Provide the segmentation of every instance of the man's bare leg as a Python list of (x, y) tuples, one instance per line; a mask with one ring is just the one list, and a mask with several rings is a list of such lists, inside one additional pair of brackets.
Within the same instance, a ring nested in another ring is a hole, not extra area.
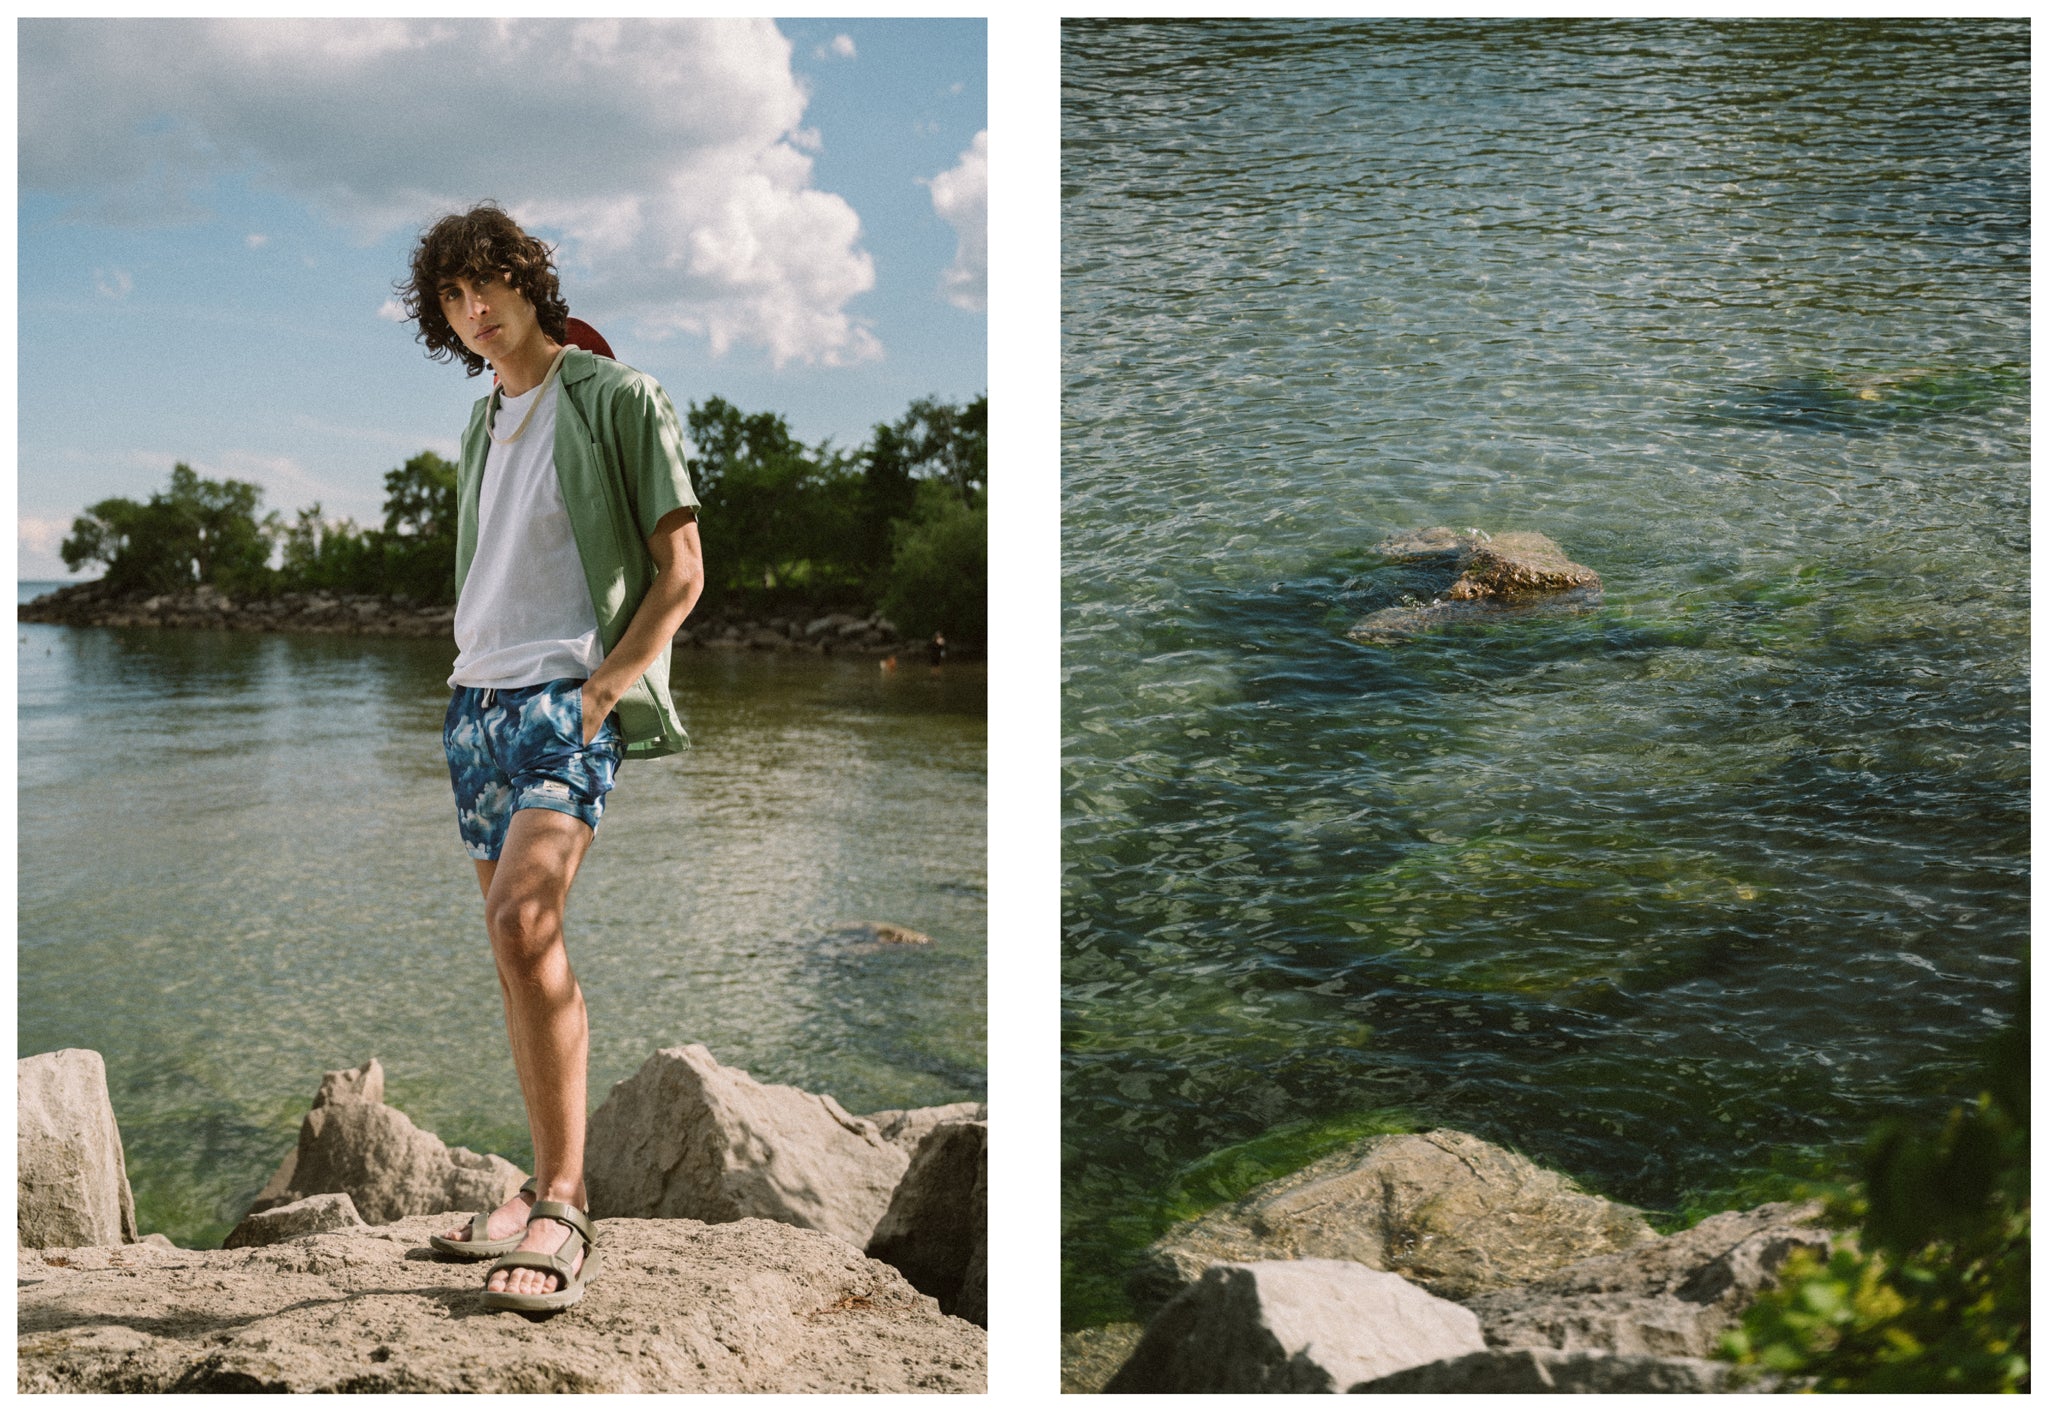
[[(562, 921), (569, 889), (593, 836), (589, 826), (568, 815), (541, 808), (514, 812), (498, 861), (476, 863), (515, 1063), (528, 1112), (539, 1197), (588, 1208), (583, 1176), (588, 1039), (586, 1010), (563, 944)], [(486, 1287), (516, 1293), (544, 1293), (556, 1288), (557, 1279), (548, 1271), (517, 1269), (494, 1274)], [(553, 1253), (569, 1240), (569, 1227), (545, 1218), (531, 1223), (519, 1248)], [(501, 1239), (526, 1223), (529, 1205), (518, 1196), (491, 1214), (486, 1236)]]

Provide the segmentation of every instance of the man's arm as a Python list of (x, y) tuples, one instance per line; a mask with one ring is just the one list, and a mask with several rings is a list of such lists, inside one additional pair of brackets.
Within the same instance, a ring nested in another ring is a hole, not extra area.
[(589, 743), (626, 689), (652, 666), (663, 648), (671, 641), (698, 600), (703, 584), (701, 544), (694, 508), (675, 508), (661, 518), (647, 542), (657, 573), (621, 638), (582, 688), (585, 743)]

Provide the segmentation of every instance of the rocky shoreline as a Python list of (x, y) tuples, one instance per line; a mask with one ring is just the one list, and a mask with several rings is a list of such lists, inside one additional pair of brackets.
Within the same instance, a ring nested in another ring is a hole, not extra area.
[(220, 1250), (180, 1250), (161, 1234), (137, 1235), (121, 1146), (98, 1053), (66, 1049), (18, 1060), (18, 1389), (25, 1392), (212, 1391), (983, 1392), (986, 1388), (986, 1105), (971, 1103), (852, 1116), (829, 1096), (758, 1081), (693, 1045), (657, 1051), (590, 1115), (586, 1172), (601, 1268), (581, 1303), (543, 1319), (486, 1312), (477, 1298), (485, 1266), (442, 1258), (426, 1239), (512, 1195), (526, 1175), (502, 1157), (449, 1147), (385, 1103), (379, 1063), (326, 1074), (293, 1148)]
[(1712, 1216), (1687, 1230), (1660, 1237), (1637, 1210), (1581, 1191), (1566, 1178), (1468, 1133), (1437, 1131), (1365, 1138), (1173, 1228), (1151, 1245), (1127, 1282), (1133, 1305), (1149, 1320), (1068, 1333), (1061, 1344), (1064, 1392), (1596, 1392), (1707, 1393), (1797, 1390), (1712, 1359), (1719, 1343), (1797, 1249), (1827, 1255), (1835, 1235), (1821, 1225), (1821, 1206), (1780, 1203)]
[[(65, 586), (19, 606), (17, 620), (73, 626), (142, 627), (449, 639), (455, 613), (452, 605), (425, 605), (388, 597), (320, 592), (291, 592), (270, 597), (235, 599), (206, 584), (179, 593), (118, 592), (95, 582)], [(894, 624), (877, 612), (803, 612), (757, 619), (730, 609), (712, 609), (690, 620), (674, 639), (677, 646), (713, 649), (885, 656), (904, 651), (924, 653), (925, 643), (905, 643)]]

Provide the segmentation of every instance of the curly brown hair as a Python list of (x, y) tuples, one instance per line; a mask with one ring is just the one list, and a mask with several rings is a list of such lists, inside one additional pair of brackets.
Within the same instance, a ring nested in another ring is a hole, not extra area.
[(541, 331), (557, 342), (566, 341), (568, 312), (553, 263), (553, 246), (525, 233), (497, 203), (486, 201), (461, 214), (444, 216), (423, 234), (411, 257), (410, 278), (394, 286), (407, 318), (417, 323), (416, 337), (435, 361), (461, 360), (471, 377), (480, 374), (488, 364), (462, 342), (440, 309), (439, 290), (449, 280), (461, 277), (477, 280), (501, 275), (533, 304)]

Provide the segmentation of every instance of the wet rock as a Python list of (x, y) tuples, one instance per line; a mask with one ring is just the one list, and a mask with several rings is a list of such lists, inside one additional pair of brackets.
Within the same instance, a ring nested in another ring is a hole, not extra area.
[(825, 937), (846, 953), (854, 954), (879, 952), (901, 947), (932, 945), (932, 938), (926, 934), (893, 923), (861, 922), (836, 927)]
[(306, 1235), (365, 1228), (350, 1196), (344, 1193), (313, 1196), (246, 1216), (223, 1241), (223, 1249), (266, 1246)]
[(1366, 1394), (1545, 1394), (1576, 1393), (1719, 1394), (1731, 1392), (1776, 1390), (1774, 1381), (1740, 1382), (1732, 1365), (1700, 1359), (1618, 1355), (1595, 1351), (1564, 1352), (1548, 1349), (1518, 1349), (1477, 1352), (1408, 1369), (1350, 1387), (1350, 1392)]
[(1370, 614), (1348, 630), (1354, 640), (1383, 644), (1439, 627), (1504, 615), (1582, 611), (1601, 602), (1602, 584), (1597, 572), (1569, 559), (1555, 542), (1538, 532), (1511, 532), (1495, 536), (1476, 530), (1460, 531), (1440, 526), (1400, 534), (1376, 546), (1385, 557), (1431, 567), (1455, 576), (1429, 599), (1413, 597), (1408, 601)]
[[(985, 1266), (987, 1237), (987, 1123), (980, 1120), (939, 1124), (924, 1137), (867, 1244), (866, 1253), (899, 1269), (917, 1289), (938, 1299), (942, 1310), (986, 1324)], [(983, 1269), (980, 1318), (961, 1311), (962, 1292), (977, 1261)]]
[(881, 1136), (873, 1124), (850, 1115), (832, 1097), (758, 1082), (742, 1070), (722, 1067), (701, 1044), (655, 1052), (635, 1075), (616, 1084), (588, 1122), (586, 1176), (593, 1215), (728, 1221), (760, 1216), (832, 1234), (860, 1249), (866, 1245), (910, 1162), (906, 1154)]
[(1110, 1379), (1129, 1357), (1143, 1337), (1144, 1325), (1133, 1323), (1116, 1323), (1064, 1333), (1061, 1339), (1061, 1392), (1069, 1394), (1092, 1394), (1102, 1392)]
[(889, 1109), (866, 1115), (864, 1119), (874, 1124), (882, 1137), (909, 1155), (913, 1155), (927, 1133), (944, 1122), (986, 1122), (988, 1115), (987, 1103), (963, 1101), (955, 1103), (916, 1109)]
[(1344, 1260), (1307, 1260), (1214, 1265), (1154, 1317), (1133, 1353), (1104, 1388), (1111, 1393), (1266, 1393), (1333, 1392), (1410, 1367), (1484, 1349), (1478, 1322), (1468, 1310), (1430, 1294), (1399, 1277)]
[(1569, 1179), (1470, 1134), (1439, 1130), (1421, 1134), (1369, 1137), (1167, 1232), (1148, 1249), (1129, 1280), (1129, 1292), (1140, 1310), (1157, 1308), (1218, 1262), (1308, 1258), (1346, 1259), (1404, 1275), (1437, 1295), (1457, 1299), (1529, 1282), (1586, 1258), (1617, 1252), (1656, 1237), (1637, 1210), (1580, 1191)]
[(378, 1102), (346, 1101), (315, 1107), (304, 1119), (286, 1188), (251, 1205), (252, 1214), (320, 1194), (347, 1193), (364, 1220), (375, 1225), (418, 1214), (491, 1209), (511, 1198), (526, 1176), (505, 1158), (447, 1146), (435, 1134), (418, 1129), (402, 1111)]
[(64, 1049), (19, 1059), (17, 1068), (18, 1243), (24, 1248), (126, 1244), (138, 1238), (133, 1199), (126, 1173), (123, 1146), (111, 1103), (102, 1055), (87, 1049)]
[(1760, 1292), (1775, 1286), (1777, 1270), (1791, 1253), (1804, 1248), (1826, 1258), (1831, 1236), (1819, 1223), (1820, 1203), (1778, 1203), (1712, 1216), (1688, 1230), (1640, 1244), (1626, 1251), (1580, 1261), (1523, 1286), (1482, 1295), (1467, 1302), (1484, 1324), (1488, 1343), (1496, 1347), (1541, 1347), (1674, 1357), (1706, 1357), (1713, 1353), (1723, 1333), (1735, 1326)]
[(18, 1389), (24, 1392), (809, 1392), (984, 1392), (987, 1334), (943, 1313), (893, 1269), (827, 1236), (763, 1220), (708, 1226), (695, 1221), (599, 1220), (595, 1231), (603, 1266), (581, 1303), (538, 1324), (521, 1316), (485, 1314), (477, 1303), (482, 1267), (434, 1258), (425, 1241), (445, 1221), (420, 1216), (380, 1228), (316, 1235), (262, 1248), (193, 1252), (138, 1246), (112, 1250), (24, 1251), (18, 1273)]

